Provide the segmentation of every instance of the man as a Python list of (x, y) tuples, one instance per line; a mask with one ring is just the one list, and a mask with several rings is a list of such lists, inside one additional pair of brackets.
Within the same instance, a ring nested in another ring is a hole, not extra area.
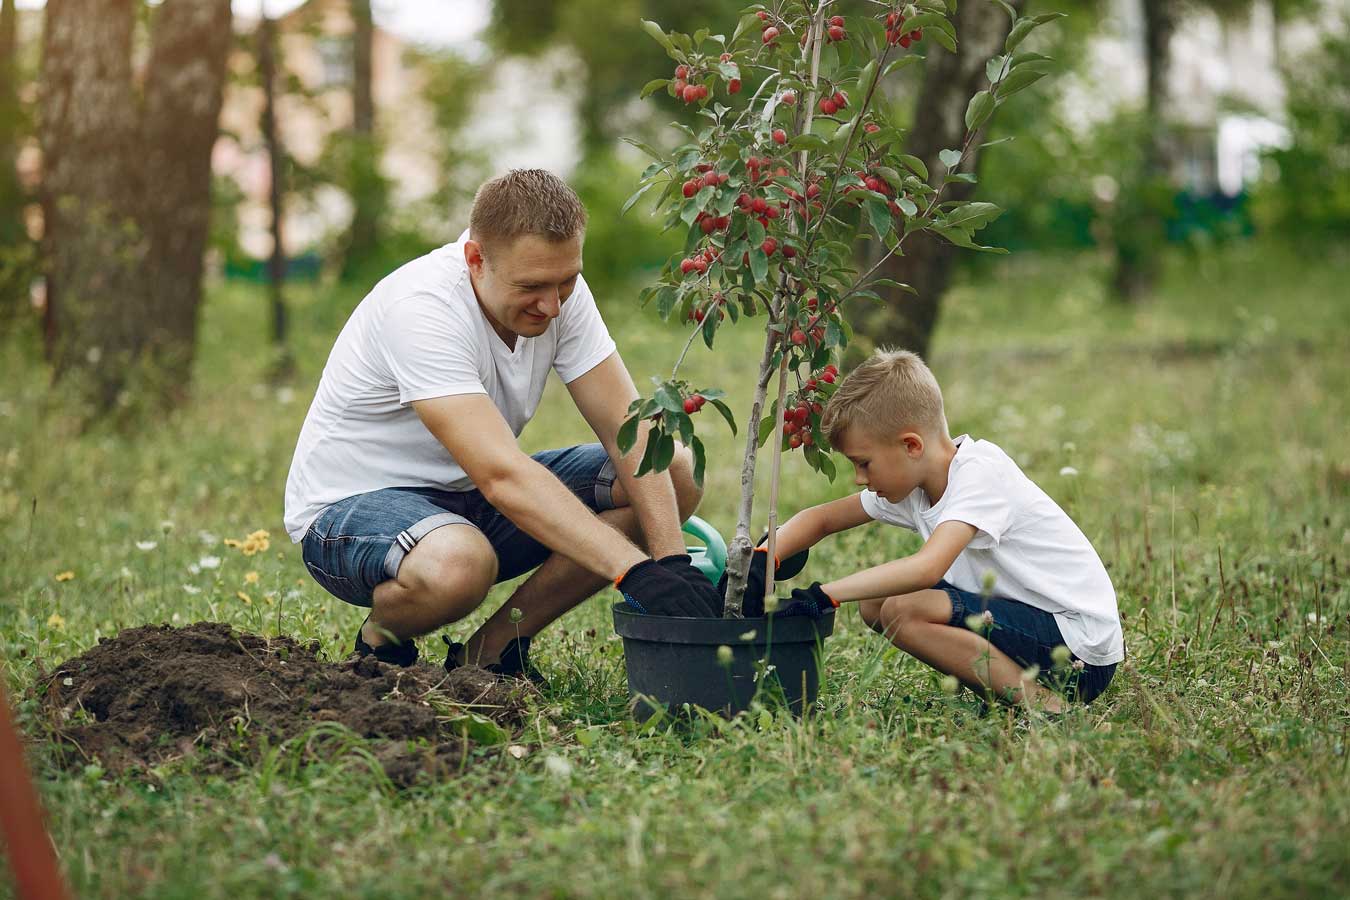
[[(479, 606), (493, 584), (536, 570), (464, 645), (450, 644), (446, 667), (475, 663), (501, 673), (539, 679), (527, 656), (532, 636), (610, 582), (648, 613), (693, 616), (720, 615), (719, 595), (685, 556), (680, 524), (699, 503), (689, 451), (681, 447), (669, 472), (633, 477), (642, 445), (621, 457), (615, 437), (637, 392), (581, 274), (586, 212), (569, 186), (543, 170), (516, 170), (486, 183), (477, 191), (468, 229), (458, 240), (399, 268), (379, 283), (355, 310), (336, 341), (299, 437), (286, 488), (286, 527), (316, 582), (340, 599), (372, 610), (356, 636), (355, 652), (406, 667), (418, 657), (413, 639), (462, 618)], [(526, 456), (515, 441), (539, 404), (550, 369), (556, 371), (600, 442)]]

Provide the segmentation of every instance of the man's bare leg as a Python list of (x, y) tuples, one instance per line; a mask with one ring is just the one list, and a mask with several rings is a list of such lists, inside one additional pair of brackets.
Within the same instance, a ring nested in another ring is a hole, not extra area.
[(400, 566), (397, 578), (385, 581), (375, 588), (371, 614), (362, 629), (362, 637), (372, 648), (394, 640), (403, 640), (420, 636), (466, 616), (480, 605), (494, 582), (497, 572), (497, 557), (486, 537), (472, 526), (451, 524), (430, 531), (407, 555)]
[[(559, 553), (553, 553), (476, 632), (467, 642), (465, 651), (466, 661), (479, 665), (487, 665), (497, 661), (501, 652), (511, 640), (519, 636), (534, 636), (548, 625), (610, 584), (609, 580), (589, 571)], [(596, 514), (602, 521), (624, 534), (640, 546), (644, 544), (635, 511), (626, 506)], [(519, 609), (522, 617), (518, 622), (511, 622), (512, 609)]]

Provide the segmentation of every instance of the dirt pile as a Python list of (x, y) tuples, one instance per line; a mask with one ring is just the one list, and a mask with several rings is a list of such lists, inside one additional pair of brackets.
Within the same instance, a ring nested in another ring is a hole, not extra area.
[(363, 757), (351, 752), (356, 734), (395, 784), (407, 785), (423, 777), (442, 778), (461, 769), (476, 741), (497, 742), (518, 731), (525, 715), (524, 688), (500, 681), (481, 669), (464, 667), (447, 674), (442, 667), (423, 662), (403, 670), (368, 658), (331, 663), (319, 658), (317, 641), (303, 645), (287, 637), (268, 638), (235, 631), (225, 624), (204, 622), (185, 627), (145, 626), (125, 630), (44, 675), (35, 688), (61, 763), (72, 768), (96, 762), (116, 774), (195, 756), (210, 771), (229, 771), (238, 763), (253, 764), (280, 746), (287, 762)]

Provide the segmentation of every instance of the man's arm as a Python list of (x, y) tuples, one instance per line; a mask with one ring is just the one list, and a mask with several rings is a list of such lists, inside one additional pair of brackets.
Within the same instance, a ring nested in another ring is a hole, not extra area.
[(940, 580), (978, 531), (974, 526), (958, 521), (942, 522), (919, 551), (910, 556), (870, 568), (820, 586), (821, 590), (835, 601), (844, 602), (885, 597), (931, 588)]
[(863, 508), (859, 493), (799, 511), (778, 528), (775, 551), (779, 559), (784, 560), (802, 550), (812, 547), (827, 536), (873, 521)]
[(621, 455), (617, 445), (617, 435), (630, 405), (639, 395), (621, 358), (617, 352), (567, 385), (576, 405), (615, 464), (619, 480), (627, 494), (653, 557), (658, 558), (685, 552), (674, 487), (668, 471), (647, 474), (640, 479), (633, 476), (642, 457), (649, 425), (644, 421), (639, 428), (637, 443), (627, 455)]
[(647, 557), (623, 535), (600, 520), (546, 468), (519, 450), (515, 437), (489, 398), (483, 394), (466, 394), (415, 401), (412, 405), (425, 425), (439, 439), (489, 502), (521, 529), (551, 549), (566, 556), (587, 569), (614, 581)]

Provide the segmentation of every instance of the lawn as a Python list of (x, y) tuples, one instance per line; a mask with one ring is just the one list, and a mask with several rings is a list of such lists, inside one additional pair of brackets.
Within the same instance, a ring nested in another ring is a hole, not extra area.
[[(890, 648), (846, 609), (827, 645), (820, 713), (802, 723), (768, 707), (731, 722), (704, 718), (685, 728), (640, 730), (628, 720), (621, 646), (612, 635), (606, 591), (535, 642), (537, 661), (552, 682), (512, 741), (524, 754), (484, 746), (460, 777), (396, 791), (351, 754), (293, 770), (268, 763), (218, 775), (198, 763), (163, 766), (145, 777), (112, 777), (96, 764), (63, 770), (42, 740), (29, 690), (39, 671), (139, 623), (221, 621), (252, 632), (317, 640), (332, 659), (345, 655), (362, 613), (331, 598), (311, 581), (280, 526), (282, 490), (296, 436), (330, 343), (362, 288), (295, 291), (295, 345), (300, 369), (292, 386), (269, 384), (265, 295), (253, 289), (217, 285), (205, 310), (194, 402), (173, 416), (126, 431), (80, 429), (26, 341), (0, 345), (0, 638), (5, 676), (37, 741), (33, 759), (63, 862), (79, 896), (746, 896), (1330, 896), (1350, 892), (1350, 429), (1350, 253), (1255, 242), (1169, 258), (1159, 297), (1136, 310), (1113, 306), (1101, 291), (1102, 262), (1090, 257), (1012, 256), (965, 274), (949, 297), (932, 355), (953, 430), (995, 440), (1078, 521), (1108, 565), (1119, 595), (1129, 657), (1101, 700), (1049, 725), (1001, 714), (980, 718), (969, 695), (949, 695), (928, 668)], [(600, 302), (635, 379), (670, 370), (681, 334), (633, 306), (636, 289)], [(914, 550), (913, 536), (876, 524), (833, 539), (813, 553), (809, 575), (826, 578)], [(761, 338), (745, 329), (723, 333), (717, 354), (691, 353), (692, 381), (725, 386), (743, 415)], [(730, 534), (742, 442), (709, 413), (709, 490), (699, 514)], [(589, 438), (557, 384), (521, 442), (530, 451)], [(784, 467), (785, 512), (853, 490), (847, 462), (831, 484), (793, 458)], [(271, 547), (249, 556), (226, 543), (266, 528)], [(431, 636), (422, 649), (439, 660), (441, 641)], [(478, 619), (447, 629), (460, 641)]]

